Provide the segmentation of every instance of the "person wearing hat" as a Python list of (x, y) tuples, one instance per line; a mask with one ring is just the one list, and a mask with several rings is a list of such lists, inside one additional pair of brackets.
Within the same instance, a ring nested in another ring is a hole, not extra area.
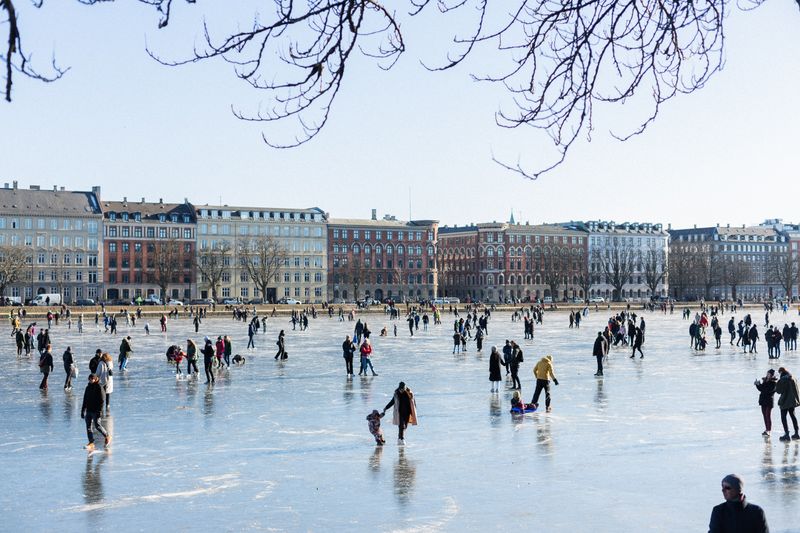
[(384, 414), (390, 407), (394, 407), (392, 420), (393, 424), (398, 426), (399, 431), (398, 438), (400, 444), (404, 444), (404, 432), (408, 424), (417, 425), (417, 416), (414, 396), (411, 390), (407, 388), (404, 382), (400, 382), (397, 389), (394, 392), (392, 400), (386, 405), (383, 411)]
[(97, 368), (101, 359), (102, 353), (103, 353), (101, 349), (97, 349), (93, 358), (89, 362), (89, 368), (90, 374), (96, 374)]
[(721, 485), (724, 502), (714, 507), (712, 511), (709, 526), (709, 533), (768, 533), (769, 529), (763, 509), (755, 504), (748, 503), (743, 492), (744, 484), (743, 480), (737, 474), (729, 474), (722, 479)]
[(759, 381), (758, 379), (753, 383), (760, 393), (758, 402), (761, 407), (762, 414), (765, 425), (765, 430), (761, 435), (769, 437), (771, 430), (771, 412), (774, 406), (774, 395), (776, 391), (777, 380), (774, 369), (769, 369), (764, 377)]
[(546, 411), (551, 413), (550, 379), (557, 385), (560, 384), (554, 374), (552, 359), (552, 355), (546, 355), (535, 365), (533, 372), (536, 378), (536, 385), (534, 395), (531, 402), (538, 410), (538, 399), (543, 389), (545, 393)]

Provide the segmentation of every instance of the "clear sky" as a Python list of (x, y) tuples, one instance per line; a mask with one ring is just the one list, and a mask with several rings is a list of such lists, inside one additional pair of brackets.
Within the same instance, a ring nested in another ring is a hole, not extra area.
[(600, 111), (591, 142), (578, 141), (564, 165), (532, 182), (493, 164), (490, 154), (531, 164), (552, 158), (552, 145), (530, 130), (502, 131), (494, 125), (494, 113), (505, 96), (499, 87), (472, 82), (468, 74), (489, 72), (491, 55), (481, 54), (462, 67), (443, 73), (428, 73), (419, 62), (443, 61), (448, 34), (434, 11), (416, 27), (406, 22), (407, 51), (388, 73), (361, 59), (351, 65), (326, 128), (313, 142), (293, 150), (273, 150), (261, 140), (262, 124), (243, 123), (232, 116), (230, 105), (255, 110), (264, 96), (236, 78), (230, 65), (217, 61), (174, 68), (161, 66), (145, 54), (145, 41), (166, 57), (185, 58), (199, 32), (202, 7), (175, 2), (172, 24), (158, 31), (156, 10), (133, 1), (82, 7), (76, 2), (45, 2), (43, 10), (20, 9), (24, 43), (39, 65), (47, 64), (52, 53), (71, 71), (57, 83), (44, 84), (16, 75), (12, 104), (0, 102), (0, 181), (84, 190), (101, 184), (104, 198), (156, 200), (235, 205), (321, 207), (335, 217), (369, 217), (371, 208), (405, 218), (434, 218), (447, 225), (507, 219), (512, 208), (518, 221), (536, 223), (584, 219), (670, 223), (674, 226), (756, 223), (772, 217), (800, 223), (800, 150), (796, 147), (800, 133), (800, 12), (794, 0), (773, 0), (751, 12), (731, 11), (726, 32), (726, 66), (701, 92), (671, 101), (645, 134), (623, 143), (607, 134), (612, 127), (647, 115), (634, 103)]

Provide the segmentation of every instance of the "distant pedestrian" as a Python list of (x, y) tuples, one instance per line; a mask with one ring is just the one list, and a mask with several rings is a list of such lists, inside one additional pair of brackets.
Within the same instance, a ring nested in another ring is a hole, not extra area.
[(499, 384), (502, 379), (501, 372), (501, 365), (505, 366), (500, 354), (496, 346), (492, 346), (489, 361), (490, 381), (492, 385), (491, 392), (499, 392)]
[(608, 352), (609, 347), (606, 339), (602, 331), (599, 331), (593, 347), (593, 354), (596, 358), (597, 366), (597, 370), (594, 376), (603, 376), (603, 359)]
[(66, 374), (66, 378), (64, 386), (64, 389), (68, 391), (72, 389), (72, 380), (74, 369), (74, 359), (73, 355), (71, 351), (71, 347), (69, 345), (62, 356), (64, 368)]
[(40, 357), (39, 364), (40, 371), (43, 375), (43, 377), (39, 387), (40, 390), (48, 390), (48, 378), (54, 367), (53, 363), (53, 359), (51, 351), (51, 345), (47, 344), (44, 348), (43, 352)]

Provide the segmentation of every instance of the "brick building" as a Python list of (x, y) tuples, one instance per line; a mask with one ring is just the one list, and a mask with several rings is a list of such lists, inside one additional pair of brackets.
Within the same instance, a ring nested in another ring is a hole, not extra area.
[[(110, 201), (102, 203), (105, 264), (105, 299), (110, 300), (133, 300), (155, 294), (161, 298), (174, 299), (189, 299), (195, 296), (195, 241), (196, 220), (194, 207), (187, 200), (181, 204), (158, 202), (146, 202), (143, 197), (140, 202), (128, 202), (126, 197), (122, 202)], [(166, 294), (162, 294), (162, 284)]]
[(410, 300), (427, 300), (436, 297), (438, 281), (436, 261), (436, 249), (438, 234), (438, 221), (430, 220), (399, 221), (388, 215), (378, 221), (374, 209), (372, 219), (331, 219), (328, 224), (328, 300), (333, 302), (359, 300), (366, 298), (382, 300), (389, 298), (399, 301)]
[(549, 297), (558, 302), (571, 298), (584, 298), (585, 291), (581, 278), (586, 269), (587, 241), (585, 232), (550, 224), (538, 225), (491, 222), (459, 227), (441, 227), (439, 233), (440, 296), (458, 297), (463, 300), (495, 302), (543, 300)]

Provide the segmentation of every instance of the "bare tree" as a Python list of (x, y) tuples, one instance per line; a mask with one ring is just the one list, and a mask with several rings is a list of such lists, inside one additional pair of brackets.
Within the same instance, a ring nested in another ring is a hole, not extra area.
[[(269, 103), (251, 113), (233, 111), (240, 119), (268, 122), (294, 120), (297, 126), (295, 139), (281, 142), (265, 141), (276, 146), (298, 145), (315, 136), (327, 122), (331, 106), (342, 85), (346, 64), (358, 63), (360, 55), (376, 61), (381, 68), (390, 69), (406, 49), (401, 27), (410, 26), (413, 16), (438, 8), (445, 21), (439, 22), (440, 30), (455, 35), (450, 49), (432, 52), (445, 59), (429, 70), (447, 70), (459, 65), (472, 55), (493, 47), (492, 70), (473, 77), (493, 84), (507, 93), (506, 104), (496, 115), (500, 127), (532, 126), (549, 134), (559, 151), (554, 162), (535, 161), (538, 172), (525, 171), (521, 164), (501, 164), (532, 179), (560, 163), (575, 140), (593, 130), (594, 108), (603, 104), (620, 104), (635, 98), (650, 100), (649, 114), (637, 118), (637, 126), (617, 137), (624, 139), (642, 132), (656, 117), (662, 105), (679, 94), (687, 94), (703, 87), (722, 65), (726, 0), (600, 0), (579, 3), (524, 0), (495, 6), (483, 0), (408, 0), (408, 16), (371, 0), (323, 0), (301, 4), (289, 0), (276, 2), (272, 13), (259, 10), (249, 20), (217, 30), (213, 15), (204, 19), (202, 41), (189, 57), (171, 60), (149, 51), (155, 59), (170, 66), (218, 59), (232, 64), (237, 77), (266, 93)], [(7, 13), (8, 45), (1, 57), (6, 67), (6, 99), (10, 99), (13, 71), (45, 81), (56, 79), (66, 71), (53, 64), (50, 76), (41, 75), (31, 67), (30, 56), (23, 49), (18, 14), (12, 0), (0, 0), (0, 11)], [(138, 0), (159, 10), (159, 29), (169, 26), (173, 0)], [(111, 0), (77, 0), (87, 5)], [(42, 0), (31, 0), (35, 8), (42, 7)], [(450, 28), (443, 24), (451, 19), (456, 26)], [(763, 0), (751, 0), (750, 6), (759, 5)]]
[(695, 279), (703, 288), (703, 293), (706, 300), (712, 299), (711, 289), (720, 284), (722, 277), (722, 258), (717, 245), (710, 242), (704, 242), (698, 248), (693, 257), (692, 265)]
[(198, 250), (198, 256), (197, 267), (201, 277), (201, 282), (210, 289), (214, 300), (217, 300), (218, 289), (224, 273), (230, 271), (231, 247), (229, 243), (225, 241), (221, 241), (214, 246), (206, 249)]
[(179, 282), (179, 276), (182, 270), (180, 251), (180, 244), (171, 240), (170, 242), (158, 242), (153, 245), (152, 254), (152, 268), (148, 268), (147, 275), (148, 282), (157, 285), (160, 290), (160, 298), (162, 302), (166, 303), (168, 285)]
[(725, 286), (730, 288), (731, 292), (731, 299), (736, 300), (738, 296), (738, 287), (752, 279), (752, 268), (750, 263), (744, 261), (742, 256), (738, 255), (728, 255), (722, 263), (721, 267), (722, 271), (721, 277)]
[(287, 258), (287, 252), (275, 239), (267, 235), (262, 235), (251, 240), (247, 239), (239, 242), (239, 249), (238, 253), (241, 265), (248, 276), (257, 287), (262, 297), (266, 300), (267, 289), (276, 279)]
[(612, 238), (609, 246), (601, 250), (595, 248), (595, 261), (600, 267), (604, 281), (613, 287), (613, 293), (612, 297), (614, 301), (621, 301), (624, 287), (631, 279), (637, 259), (636, 252), (633, 247), (629, 244), (624, 239)]
[(343, 265), (341, 273), (343, 283), (352, 285), (353, 289), (353, 294), (354, 300), (358, 301), (361, 296), (359, 290), (364, 282), (366, 272), (360, 255), (353, 255), (347, 263)]
[(693, 255), (686, 244), (674, 242), (670, 245), (668, 269), (668, 277), (673, 296), (677, 299), (685, 299), (687, 288), (692, 284), (693, 266)]
[(784, 291), (789, 301), (791, 301), (794, 295), (794, 289), (800, 280), (800, 262), (797, 255), (789, 249), (772, 252), (766, 262), (766, 272), (768, 280), (777, 282)]
[(538, 263), (544, 284), (548, 286), (553, 302), (558, 302), (558, 289), (564, 283), (567, 276), (567, 261), (559, 248), (555, 246), (544, 246)]
[(24, 278), (28, 270), (28, 266), (26, 262), (29, 252), (24, 248), (17, 246), (0, 246), (0, 297), (0, 305), (5, 305), (5, 291), (7, 287), (16, 283)]
[(668, 271), (667, 255), (664, 249), (654, 246), (650, 246), (641, 257), (642, 269), (644, 273), (646, 285), (648, 286), (651, 296), (657, 296), (658, 286), (665, 281)]

